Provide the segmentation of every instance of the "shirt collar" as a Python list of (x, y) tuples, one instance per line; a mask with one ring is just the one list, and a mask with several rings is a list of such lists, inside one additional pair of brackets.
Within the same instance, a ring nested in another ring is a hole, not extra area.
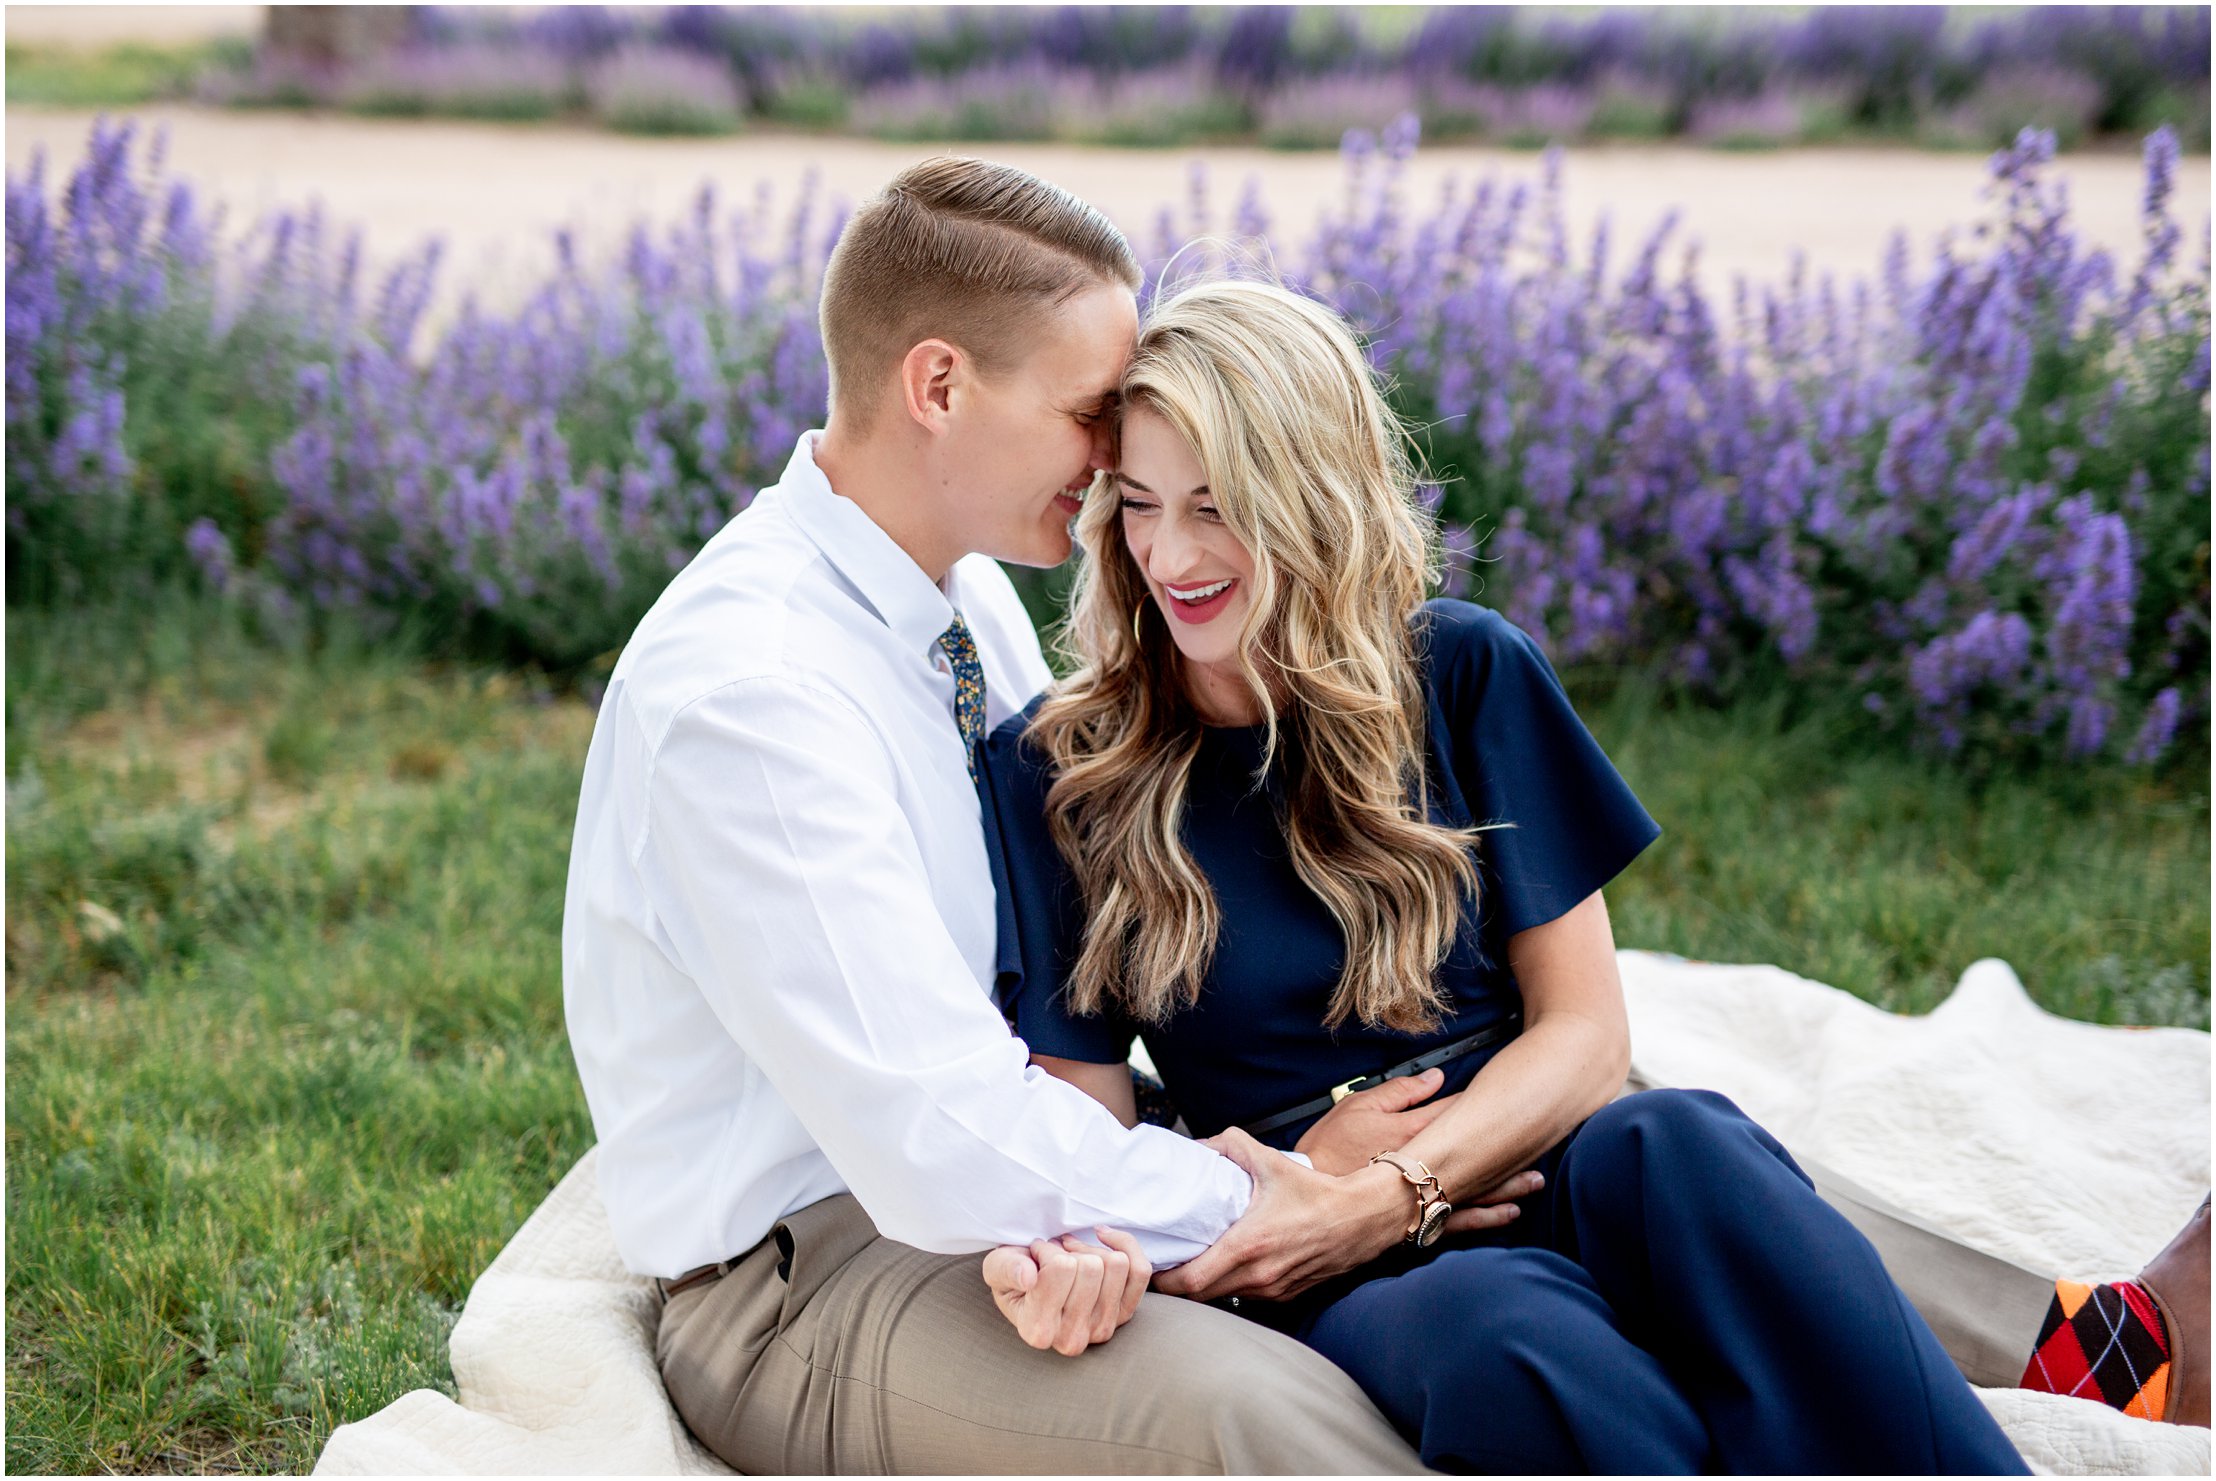
[(853, 585), (910, 652), (924, 653), (948, 630), (955, 611), (948, 598), (907, 553), (855, 503), (837, 493), (815, 461), (814, 450), (821, 430), (804, 432), (778, 484), (796, 521), (829, 561)]

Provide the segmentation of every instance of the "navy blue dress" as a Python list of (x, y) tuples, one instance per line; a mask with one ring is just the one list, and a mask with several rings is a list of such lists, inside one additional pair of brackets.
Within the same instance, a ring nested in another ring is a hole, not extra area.
[[(1116, 1014), (1082, 1018), (1066, 1013), (1058, 988), (1074, 961), (1081, 933), (1081, 901), (1045, 826), (1048, 763), (1021, 735), (1031, 712), (1010, 719), (988, 743), (988, 767), (1001, 863), (998, 994), (1018, 1033), (1035, 1053), (1104, 1064), (1123, 1060), (1134, 1037), (1142, 1037), (1190, 1131), (1199, 1136), (1262, 1119), (1336, 1085), (1493, 1026), (1522, 1007), (1505, 951), (1509, 936), (1561, 916), (1618, 873), (1661, 832), (1579, 720), (1542, 652), (1521, 630), (1488, 608), (1442, 599), (1424, 609), (1428, 801), (1434, 822), (1508, 825), (1483, 835), (1477, 909), (1464, 900), (1464, 926), (1438, 978), (1451, 1009), (1437, 1031), (1419, 1037), (1349, 1021), (1328, 1034), (1320, 1029), (1343, 966), (1343, 939), (1329, 910), (1296, 875), (1284, 838), (1282, 767), (1256, 788), (1263, 728), (1205, 728), (1191, 778), (1182, 838), (1216, 891), (1223, 915), (1217, 948), (1199, 1004), (1149, 1033)], [(1456, 1061), (1446, 1090), (1459, 1089), (1491, 1054)], [(1264, 1138), (1289, 1149), (1309, 1124), (1303, 1120)]]
[[(2022, 1472), (2022, 1462), (1858, 1233), (1818, 1197), (1784, 1150), (1720, 1096), (1664, 1091), (1628, 1097), (1595, 1115), (1538, 1161), (1548, 1183), (1508, 1229), (1450, 1237), (1429, 1251), (1400, 1249), (1285, 1303), (1242, 1302), (1241, 1313), (1293, 1334), (1345, 1368), (1436, 1469), (1573, 1472), (1809, 1471)], [(1447, 1020), (1422, 1036), (1323, 1020), (1343, 964), (1343, 939), (1328, 909), (1295, 875), (1283, 840), (1281, 766), (1257, 785), (1261, 729), (1204, 729), (1180, 832), (1217, 895), (1223, 924), (1198, 1003), (1159, 1026), (1069, 1012), (1061, 990), (1081, 939), (1082, 903), (1045, 823), (1049, 763), (1023, 736), (1030, 712), (1007, 721), (985, 744), (980, 784), (1000, 910), (997, 996), (1034, 1054), (1118, 1064), (1140, 1037), (1195, 1135), (1255, 1121), (1512, 1017), (1522, 1004), (1505, 950), (1512, 935), (1558, 918), (1617, 875), (1661, 832), (1580, 721), (1538, 644), (1495, 611), (1440, 599), (1416, 618), (1426, 707), (1425, 763), (1430, 813), (1437, 822), (1496, 825), (1477, 844), (1479, 887), (1439, 978)], [(1462, 1088), (1499, 1046), (1453, 1062), (1442, 1093)], [(1263, 1137), (1288, 1150), (1311, 1122), (1303, 1119)]]

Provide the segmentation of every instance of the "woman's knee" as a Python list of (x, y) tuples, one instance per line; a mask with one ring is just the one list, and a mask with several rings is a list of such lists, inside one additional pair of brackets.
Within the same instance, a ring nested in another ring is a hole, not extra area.
[(1765, 1176), (1780, 1170), (1805, 1184), (1807, 1180), (1777, 1141), (1725, 1096), (1707, 1090), (1657, 1089), (1622, 1097), (1588, 1119), (1576, 1133), (1564, 1158), (1562, 1188), (1586, 1208), (1595, 1200), (1647, 1199), (1658, 1191), (1665, 1194), (1695, 1185), (1713, 1187), (1746, 1175)]
[(1710, 1147), (1740, 1147), (1750, 1142), (1774, 1144), (1769, 1137), (1728, 1098), (1713, 1091), (1667, 1088), (1644, 1091), (1621, 1097), (1598, 1111), (1579, 1128), (1574, 1144), (1590, 1151), (1606, 1148), (1623, 1153), (1661, 1149), (1673, 1152), (1695, 1152)]

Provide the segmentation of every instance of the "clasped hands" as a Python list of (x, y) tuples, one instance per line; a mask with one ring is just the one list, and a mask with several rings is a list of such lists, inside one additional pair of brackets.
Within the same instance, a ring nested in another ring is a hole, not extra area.
[[(992, 1250), (982, 1270), (997, 1306), (1029, 1345), (1073, 1356), (1108, 1337), (1134, 1314), (1151, 1277), (1154, 1290), (1203, 1301), (1235, 1296), (1280, 1301), (1377, 1257), (1402, 1239), (1413, 1215), (1413, 1192), (1397, 1170), (1369, 1162), (1378, 1150), (1398, 1150), (1449, 1109), (1459, 1096), (1431, 1100), (1444, 1077), (1435, 1069), (1348, 1095), (1304, 1134), (1295, 1148), (1313, 1162), (1313, 1171), (1233, 1128), (1201, 1142), (1241, 1165), (1254, 1178), (1254, 1195), (1245, 1214), (1215, 1244), (1191, 1261), (1156, 1277), (1136, 1240), (1118, 1231), (1098, 1230), (1099, 1247), (1070, 1236)], [(1448, 1219), (1448, 1232), (1499, 1228), (1518, 1216), (1514, 1200), (1536, 1193), (1543, 1181), (1536, 1171), (1524, 1171), (1463, 1202)]]

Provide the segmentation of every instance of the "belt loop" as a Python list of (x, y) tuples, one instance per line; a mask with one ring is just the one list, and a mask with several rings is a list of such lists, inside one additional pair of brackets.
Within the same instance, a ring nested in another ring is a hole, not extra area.
[(665, 1305), (673, 1297), (694, 1286), (721, 1279), (735, 1267), (737, 1260), (725, 1259), (690, 1270), (673, 1279), (657, 1278), (655, 1283)]

